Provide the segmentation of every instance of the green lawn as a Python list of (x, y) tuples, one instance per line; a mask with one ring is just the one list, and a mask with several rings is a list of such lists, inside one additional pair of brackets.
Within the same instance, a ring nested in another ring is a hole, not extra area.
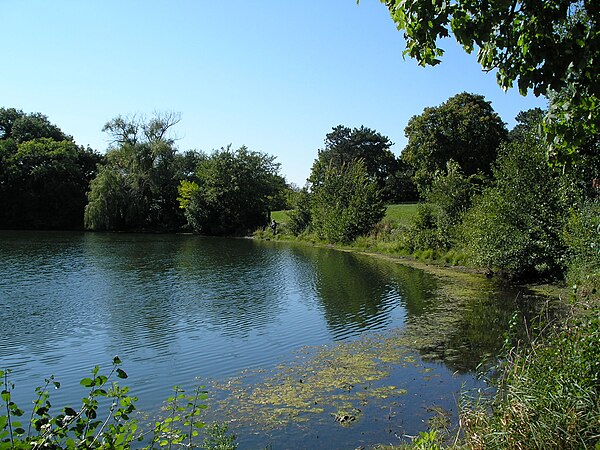
[(277, 223), (281, 224), (286, 223), (289, 221), (289, 217), (287, 213), (289, 211), (285, 210), (281, 210), (279, 211), (272, 211), (271, 214), (271, 219), (276, 221)]
[(416, 216), (417, 212), (417, 203), (407, 203), (401, 204), (387, 205), (386, 210), (385, 218), (386, 218), (397, 224), (407, 226), (411, 224)]
[[(407, 203), (403, 204), (387, 205), (385, 217), (386, 218), (397, 224), (407, 226), (411, 224), (417, 212), (417, 203)], [(274, 211), (270, 214), (272, 219), (281, 224), (287, 223), (290, 220), (286, 210), (281, 210), (279, 211)]]

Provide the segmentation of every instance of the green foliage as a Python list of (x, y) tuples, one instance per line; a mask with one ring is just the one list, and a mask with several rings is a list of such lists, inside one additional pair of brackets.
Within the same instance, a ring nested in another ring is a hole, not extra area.
[(206, 450), (235, 450), (237, 447), (237, 443), (235, 442), (236, 436), (234, 435), (227, 434), (228, 429), (228, 425), (224, 423), (214, 423), (207, 426), (205, 433), (206, 436), (203, 442), (203, 448)]
[(189, 178), (190, 163), (195, 163), (203, 157), (199, 154), (187, 153), (183, 155), (177, 154), (173, 139), (168, 137), (169, 129), (179, 121), (178, 116), (171, 114), (158, 114), (151, 119), (123, 118), (119, 116), (105, 125), (104, 130), (110, 133), (113, 140), (113, 147), (107, 152), (105, 165), (91, 184), (91, 190), (88, 195), (89, 202), (85, 210), (85, 227), (94, 230), (176, 230), (183, 224), (184, 218), (177, 202), (178, 188), (180, 181)]
[(0, 211), (0, 228), (18, 228), (71, 229), (83, 227), (83, 215), (89, 183), (96, 171), (96, 165), (102, 161), (102, 157), (88, 148), (79, 147), (70, 140), (56, 141), (50, 138), (40, 138), (17, 143), (11, 139), (0, 141), (0, 197), (2, 204)]
[(517, 3), (500, 0), (493, 0), (483, 3), (461, 0), (453, 2), (431, 2), (423, 0), (383, 0), (399, 30), (403, 30), (407, 45), (405, 53), (416, 59), (422, 65), (437, 65), (444, 52), (438, 45), (438, 39), (451, 36), (469, 53), (478, 48), (478, 60), (485, 71), (496, 71), (498, 84), (504, 89), (511, 88), (516, 81), (523, 96), (531, 88), (535, 95), (545, 95), (550, 91), (561, 94), (552, 103), (546, 120), (547, 148), (555, 162), (570, 165), (578, 160), (590, 137), (597, 139), (600, 123), (600, 73), (597, 66), (600, 59), (600, 10), (594, 0), (554, 0), (542, 2), (535, 0), (524, 0)]
[(492, 269), (500, 269), (515, 277), (552, 275), (560, 272), (564, 250), (561, 239), (564, 211), (559, 194), (559, 181), (555, 173), (547, 164), (543, 147), (534, 142), (513, 142), (505, 146), (494, 168), (495, 184), (485, 189), (465, 217), (463, 231), (464, 239), (472, 260), (475, 264)]
[(445, 241), (451, 243), (456, 241), (455, 229), (462, 221), (464, 215), (471, 205), (472, 198), (476, 191), (482, 180), (478, 177), (473, 175), (467, 178), (463, 174), (458, 164), (451, 159), (447, 164), (446, 172), (439, 172), (435, 174), (430, 188), (425, 195), (428, 202), (434, 208), (436, 219), (436, 227)]
[[(507, 357), (498, 392), (490, 405), (486, 402), (466, 412), (462, 422), (466, 425), (466, 440), (475, 448), (500, 448), (504, 449), (547, 448), (573, 449), (596, 448), (600, 437), (600, 352), (600, 325), (599, 312), (597, 307), (589, 316), (567, 323), (552, 333), (548, 338), (533, 343), (530, 347), (511, 350)], [(490, 406), (494, 413), (489, 415)]]
[(180, 185), (180, 205), (184, 207), (187, 220), (195, 231), (211, 235), (227, 235), (244, 233), (266, 224), (275, 200), (285, 188), (285, 180), (278, 175), (279, 164), (275, 162), (275, 157), (258, 152), (253, 152), (244, 147), (234, 151), (228, 147), (215, 152), (200, 162), (197, 167), (195, 183), (197, 187), (187, 184)]
[(578, 207), (573, 210), (568, 220), (566, 228), (565, 239), (569, 254), (569, 259), (567, 277), (570, 284), (581, 295), (592, 295), (600, 293), (600, 198), (586, 200)]
[(361, 234), (367, 234), (384, 216), (385, 208), (381, 200), (377, 185), (369, 176), (362, 160), (357, 160), (352, 163), (339, 167), (332, 166), (326, 172), (322, 183), (314, 187), (310, 200), (310, 207), (312, 220), (311, 228), (320, 238), (333, 243), (348, 243)]
[[(25, 413), (11, 401), (11, 393), (15, 386), (8, 380), (9, 371), (0, 371), (4, 384), (2, 400), (6, 407), (6, 414), (0, 415), (0, 445), (4, 448), (9, 442), (11, 447), (25, 449), (34, 448), (64, 449), (85, 448), (128, 448), (136, 438), (137, 422), (129, 416), (135, 411), (136, 398), (128, 395), (128, 388), (122, 387), (115, 381), (109, 382), (113, 378), (126, 379), (128, 374), (119, 367), (122, 361), (117, 356), (113, 360), (112, 368), (108, 375), (101, 374), (98, 365), (93, 369), (90, 377), (83, 378), (80, 384), (89, 389), (88, 395), (82, 399), (82, 405), (78, 410), (68, 406), (63, 408), (60, 414), (53, 416), (50, 412), (51, 407), (49, 391), (50, 387), (59, 388), (60, 384), (51, 377), (45, 380), (45, 386), (36, 388), (37, 396), (33, 403), (33, 408), (28, 426), (18, 419)], [(104, 416), (100, 408), (101, 403), (110, 405)]]
[(439, 171), (433, 176), (431, 185), (425, 195), (427, 202), (418, 205), (416, 216), (405, 234), (405, 245), (411, 253), (417, 251), (440, 250), (447, 250), (458, 243), (460, 230), (458, 229), (466, 212), (471, 204), (472, 198), (481, 180), (478, 176), (465, 177), (457, 163), (450, 159), (445, 171)]
[(297, 236), (305, 231), (309, 228), (312, 219), (311, 210), (311, 199), (308, 191), (305, 187), (301, 192), (297, 199), (294, 209), (288, 213), (289, 219), (287, 226), (291, 233)]
[[(1, 400), (4, 412), (0, 415), (0, 449), (23, 449), (119, 449), (126, 450), (132, 448), (148, 449), (167, 448), (202, 448), (218, 450), (233, 450), (237, 448), (236, 437), (227, 433), (227, 424), (210, 424), (202, 435), (205, 424), (201, 419), (201, 414), (206, 408), (207, 392), (203, 386), (197, 386), (189, 396), (180, 387), (173, 387), (174, 394), (168, 398), (163, 409), (165, 415), (145, 429), (134, 416), (136, 409), (137, 398), (129, 395), (129, 388), (120, 386), (114, 379), (127, 379), (128, 375), (120, 366), (122, 361), (115, 356), (110, 372), (105, 376), (97, 365), (91, 372), (91, 376), (82, 379), (79, 384), (88, 389), (88, 395), (82, 399), (82, 405), (77, 409), (67, 406), (57, 415), (51, 415), (50, 388), (60, 389), (60, 384), (53, 376), (45, 380), (45, 386), (36, 388), (36, 395), (28, 424), (23, 422), (25, 412), (10, 399), (15, 387), (9, 378), (10, 370), (0, 371), (2, 382)], [(200, 446), (199, 441), (204, 435), (204, 442)]]
[(46, 138), (55, 141), (73, 141), (72, 137), (65, 134), (55, 125), (49, 122), (48, 118), (44, 115), (40, 113), (31, 113), (27, 114), (20, 110), (13, 108), (0, 108), (0, 140), (10, 140), (17, 144), (38, 139)]
[(441, 441), (436, 430), (431, 430), (427, 432), (420, 432), (418, 437), (413, 441), (413, 448), (419, 450), (442, 450)]
[(445, 170), (449, 160), (454, 160), (466, 176), (481, 172), (488, 175), (492, 162), (496, 159), (498, 147), (507, 137), (507, 131), (502, 120), (483, 96), (471, 94), (465, 92), (452, 97), (440, 106), (427, 108), (420, 115), (411, 117), (405, 129), (408, 143), (401, 156), (414, 170), (414, 180), (421, 194), (425, 193), (431, 185), (433, 176), (436, 172)]
[(313, 164), (309, 181), (313, 186), (317, 186), (324, 182), (326, 174), (330, 167), (340, 168), (344, 165), (350, 164), (357, 159), (363, 160), (367, 174), (375, 180), (384, 200), (395, 200), (397, 188), (397, 181), (396, 176), (399, 169), (398, 163), (390, 148), (393, 144), (388, 138), (373, 130), (363, 126), (353, 129), (340, 125), (326, 135), (325, 148), (318, 151), (318, 156)]

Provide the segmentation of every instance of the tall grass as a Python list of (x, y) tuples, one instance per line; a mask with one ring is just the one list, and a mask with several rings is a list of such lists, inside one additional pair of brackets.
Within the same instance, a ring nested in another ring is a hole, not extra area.
[(462, 419), (468, 447), (475, 449), (600, 449), (600, 309), (595, 308), (592, 313), (567, 323), (553, 331), (548, 338), (521, 349), (514, 349), (509, 353), (498, 387), (498, 392), (490, 404), (484, 403), (466, 410)]

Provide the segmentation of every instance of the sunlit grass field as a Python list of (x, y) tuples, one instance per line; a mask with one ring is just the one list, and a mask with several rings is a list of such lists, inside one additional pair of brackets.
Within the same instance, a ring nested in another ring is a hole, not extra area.
[[(408, 203), (404, 204), (386, 205), (386, 211), (385, 218), (396, 224), (408, 226), (413, 220), (417, 212), (417, 203)], [(289, 220), (288, 211), (284, 210), (279, 211), (273, 211), (271, 214), (271, 219), (281, 224), (286, 224)]]

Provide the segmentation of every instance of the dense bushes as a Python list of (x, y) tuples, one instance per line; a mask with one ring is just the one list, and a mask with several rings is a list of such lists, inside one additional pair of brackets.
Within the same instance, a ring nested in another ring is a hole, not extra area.
[(184, 210), (188, 223), (195, 231), (211, 235), (220, 235), (243, 234), (266, 225), (269, 217), (269, 213), (277, 199), (278, 194), (285, 189), (285, 180), (278, 174), (279, 164), (275, 162), (275, 157), (258, 152), (249, 151), (245, 146), (235, 150), (227, 148), (216, 151), (199, 162), (193, 182), (182, 182), (179, 188), (179, 197), (180, 207)]
[(588, 296), (600, 293), (600, 198), (584, 200), (581, 205), (573, 210), (568, 220), (565, 235), (565, 241), (568, 246), (569, 261), (567, 275), (568, 281), (580, 295)]
[(363, 161), (359, 159), (350, 164), (345, 164), (340, 167), (328, 167), (321, 185), (315, 187), (311, 197), (311, 229), (320, 238), (332, 243), (349, 243), (358, 236), (367, 233), (383, 218), (385, 209), (380, 196), (380, 192), (375, 181), (368, 176)]
[(493, 169), (495, 183), (486, 189), (465, 217), (463, 225), (463, 240), (475, 265), (504, 271), (515, 277), (559, 274), (565, 249), (561, 241), (565, 207), (559, 197), (559, 180), (547, 162), (544, 149), (536, 143), (528, 142), (516, 142), (505, 145)]

